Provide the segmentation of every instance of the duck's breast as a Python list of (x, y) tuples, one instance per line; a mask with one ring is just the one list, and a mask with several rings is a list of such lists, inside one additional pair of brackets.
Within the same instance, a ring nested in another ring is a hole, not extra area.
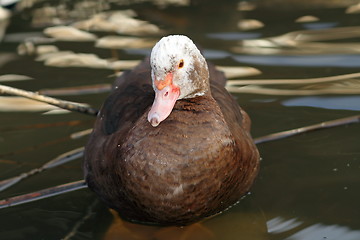
[[(109, 158), (103, 160), (111, 163), (112, 168), (103, 179), (108, 179), (109, 183), (103, 182), (101, 186), (111, 186), (116, 178), (117, 189), (112, 191), (99, 187), (95, 187), (107, 202), (115, 203), (114, 207), (123, 217), (134, 220), (147, 222), (152, 221), (160, 223), (184, 223), (197, 220), (220, 211), (239, 198), (241, 181), (241, 172), (242, 164), (238, 160), (240, 156), (231, 133), (228, 128), (220, 110), (213, 99), (208, 100), (204, 97), (201, 101), (185, 100), (179, 101), (168, 119), (155, 128), (148, 123), (145, 114), (137, 121), (127, 134), (119, 138), (114, 132), (113, 139), (106, 141), (116, 149), (112, 154), (106, 154)], [(115, 194), (118, 201), (113, 200)]]

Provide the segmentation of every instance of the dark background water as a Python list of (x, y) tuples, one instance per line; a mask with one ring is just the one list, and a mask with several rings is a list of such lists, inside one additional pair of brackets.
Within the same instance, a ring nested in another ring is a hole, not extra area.
[[(360, 156), (359, 123), (313, 132), (290, 138), (258, 145), (263, 160), (259, 176), (249, 195), (228, 211), (198, 225), (185, 228), (160, 228), (124, 223), (113, 217), (106, 207), (87, 189), (77, 191), (15, 207), (0, 209), (0, 239), (297, 239), (331, 239), (354, 240), (360, 239)], [(110, 4), (111, 9), (134, 9), (140, 17), (158, 25), (169, 33), (179, 33), (188, 35), (204, 49), (205, 56), (215, 64), (225, 66), (253, 66), (263, 73), (246, 79), (275, 79), (320, 77), (359, 72), (358, 49), (326, 48), (321, 53), (300, 47), (296, 49), (280, 48), (275, 52), (264, 53), (264, 48), (248, 49), (244, 46), (239, 53), (234, 47), (243, 47), (244, 40), (271, 37), (298, 30), (356, 26), (360, 26), (360, 14), (345, 14), (347, 2), (328, 1), (298, 2), (296, 6), (274, 1), (272, 5), (264, 1), (252, 1), (259, 6), (251, 11), (239, 11), (237, 1), (200, 1), (199, 5), (160, 7), (151, 2), (127, 4)], [(61, 154), (84, 145), (87, 137), (74, 140), (69, 138), (72, 133), (91, 128), (94, 121), (93, 117), (76, 113), (45, 115), (41, 112), (3, 111), (0, 115), (0, 179), (7, 179), (39, 166)], [(44, 66), (43, 62), (35, 61), (35, 56), (17, 56), (17, 47), (24, 39), (10, 40), (17, 33), (35, 32), (38, 36), (47, 24), (34, 26), (34, 10), (45, 5), (55, 7), (63, 3), (70, 9), (75, 9), (73, 1), (41, 1), (31, 7), (14, 12), (4, 40), (0, 45), (0, 74), (22, 74), (33, 77), (35, 80), (3, 83), (18, 88), (35, 91), (46, 89), (114, 82), (113, 70), (83, 68), (61, 68)], [(252, 133), (254, 137), (334, 119), (358, 114), (360, 102), (359, 95), (316, 95), (308, 97), (239, 93), (233, 95), (253, 119)], [(68, 163), (32, 176), (0, 193), (0, 199), (82, 179), (81, 158)], [(60, 49), (86, 53), (95, 53), (104, 59), (112, 56), (109, 50), (94, 48), (94, 42), (54, 42)], [(87, 103), (98, 109), (108, 93), (94, 94), (55, 97), (73, 101)], [(241, 19), (257, 19), (264, 23), (264, 28), (241, 32), (236, 25)], [(142, 59), (151, 49), (117, 51), (122, 59)], [(294, 23), (295, 19), (305, 15), (315, 15), (321, 20), (314, 23)], [(342, 44), (359, 42), (360, 35), (344, 39), (330, 39), (327, 43)], [(69, 23), (91, 13), (84, 10), (79, 15), (63, 16), (64, 22)], [(360, 88), (357, 79), (343, 83), (350, 89)], [(282, 86), (292, 88), (325, 88), (329, 85), (309, 86), (300, 87)]]

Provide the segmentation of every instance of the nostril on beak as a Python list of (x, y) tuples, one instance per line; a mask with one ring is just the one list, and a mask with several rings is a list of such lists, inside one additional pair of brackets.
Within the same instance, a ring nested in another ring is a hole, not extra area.
[(157, 127), (159, 125), (159, 121), (157, 117), (154, 117), (150, 119), (150, 122), (153, 127)]
[(153, 127), (156, 127), (160, 124), (161, 120), (160, 122), (160, 117), (158, 113), (156, 112), (152, 113), (149, 113), (148, 120)]

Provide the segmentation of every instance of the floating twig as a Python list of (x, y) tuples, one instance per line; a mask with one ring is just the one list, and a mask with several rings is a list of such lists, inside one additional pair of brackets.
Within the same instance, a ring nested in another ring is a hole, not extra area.
[(360, 73), (356, 73), (346, 74), (335, 76), (321, 77), (317, 78), (295, 79), (256, 79), (250, 80), (252, 79), (246, 80), (248, 79), (240, 80), (228, 80), (227, 82), (227, 86), (240, 85), (279, 85), (284, 84), (288, 85), (295, 84), (311, 84), (329, 82), (344, 80), (346, 80), (360, 77)]
[(77, 181), (45, 189), (35, 192), (17, 196), (9, 198), (2, 200), (0, 200), (0, 209), (18, 205), (50, 197), (77, 190), (82, 189), (87, 187), (87, 186), (84, 180), (79, 180), (81, 181)]
[(97, 115), (98, 111), (98, 110), (94, 109), (83, 104), (62, 100), (61, 100), (43, 95), (41, 95), (38, 93), (23, 90), (3, 85), (0, 85), (0, 93), (3, 93), (13, 95), (20, 96), (38, 101), (46, 103), (65, 109), (82, 113), (93, 115)]
[(292, 95), (290, 96), (299, 95), (303, 96), (314, 95), (336, 94), (359, 94), (360, 92), (360, 88), (344, 89), (328, 89), (306, 90), (298, 90), (280, 89), (264, 88), (245, 86), (247, 87), (239, 87), (227, 86), (226, 88), (229, 92), (234, 93), (244, 93), (253, 94), (274, 95)]
[(83, 156), (84, 149), (85, 148), (81, 147), (62, 154), (50, 161), (46, 163), (42, 166), (38, 168), (33, 169), (27, 172), (21, 174), (15, 177), (0, 181), (0, 192), (27, 178), (35, 174), (39, 173), (43, 171), (63, 164), (75, 159), (77, 159)]
[(273, 141), (285, 138), (303, 133), (321, 129), (339, 126), (354, 123), (359, 123), (360, 121), (360, 115), (356, 115), (354, 116), (348, 117), (329, 121), (307, 126), (294, 129), (275, 133), (260, 137), (254, 139), (254, 142), (257, 144), (266, 142), (271, 141)]
[(76, 223), (71, 230), (62, 240), (68, 240), (75, 236), (82, 224), (91, 217), (93, 213), (93, 209), (96, 205), (98, 202), (98, 200), (96, 198), (88, 207), (86, 212), (84, 216), (78, 221)]
[(71, 134), (70, 137), (72, 139), (77, 139), (85, 136), (90, 135), (93, 130), (92, 127), (91, 129), (87, 129), (82, 131), (76, 132)]

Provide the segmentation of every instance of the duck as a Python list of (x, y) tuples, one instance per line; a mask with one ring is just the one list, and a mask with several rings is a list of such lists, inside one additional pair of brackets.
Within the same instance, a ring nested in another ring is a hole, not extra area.
[(248, 115), (238, 104), (230, 93), (225, 89), (226, 77), (211, 63), (206, 61), (203, 55), (191, 39), (184, 35), (169, 35), (160, 39), (152, 49), (151, 54), (132, 70), (123, 73), (115, 82), (113, 91), (104, 102), (98, 114), (93, 130), (85, 147), (83, 166), (85, 180), (89, 188), (109, 207), (117, 211), (122, 219), (140, 224), (185, 226), (212, 217), (236, 204), (250, 189), (259, 171), (259, 153), (250, 133), (251, 121)]

